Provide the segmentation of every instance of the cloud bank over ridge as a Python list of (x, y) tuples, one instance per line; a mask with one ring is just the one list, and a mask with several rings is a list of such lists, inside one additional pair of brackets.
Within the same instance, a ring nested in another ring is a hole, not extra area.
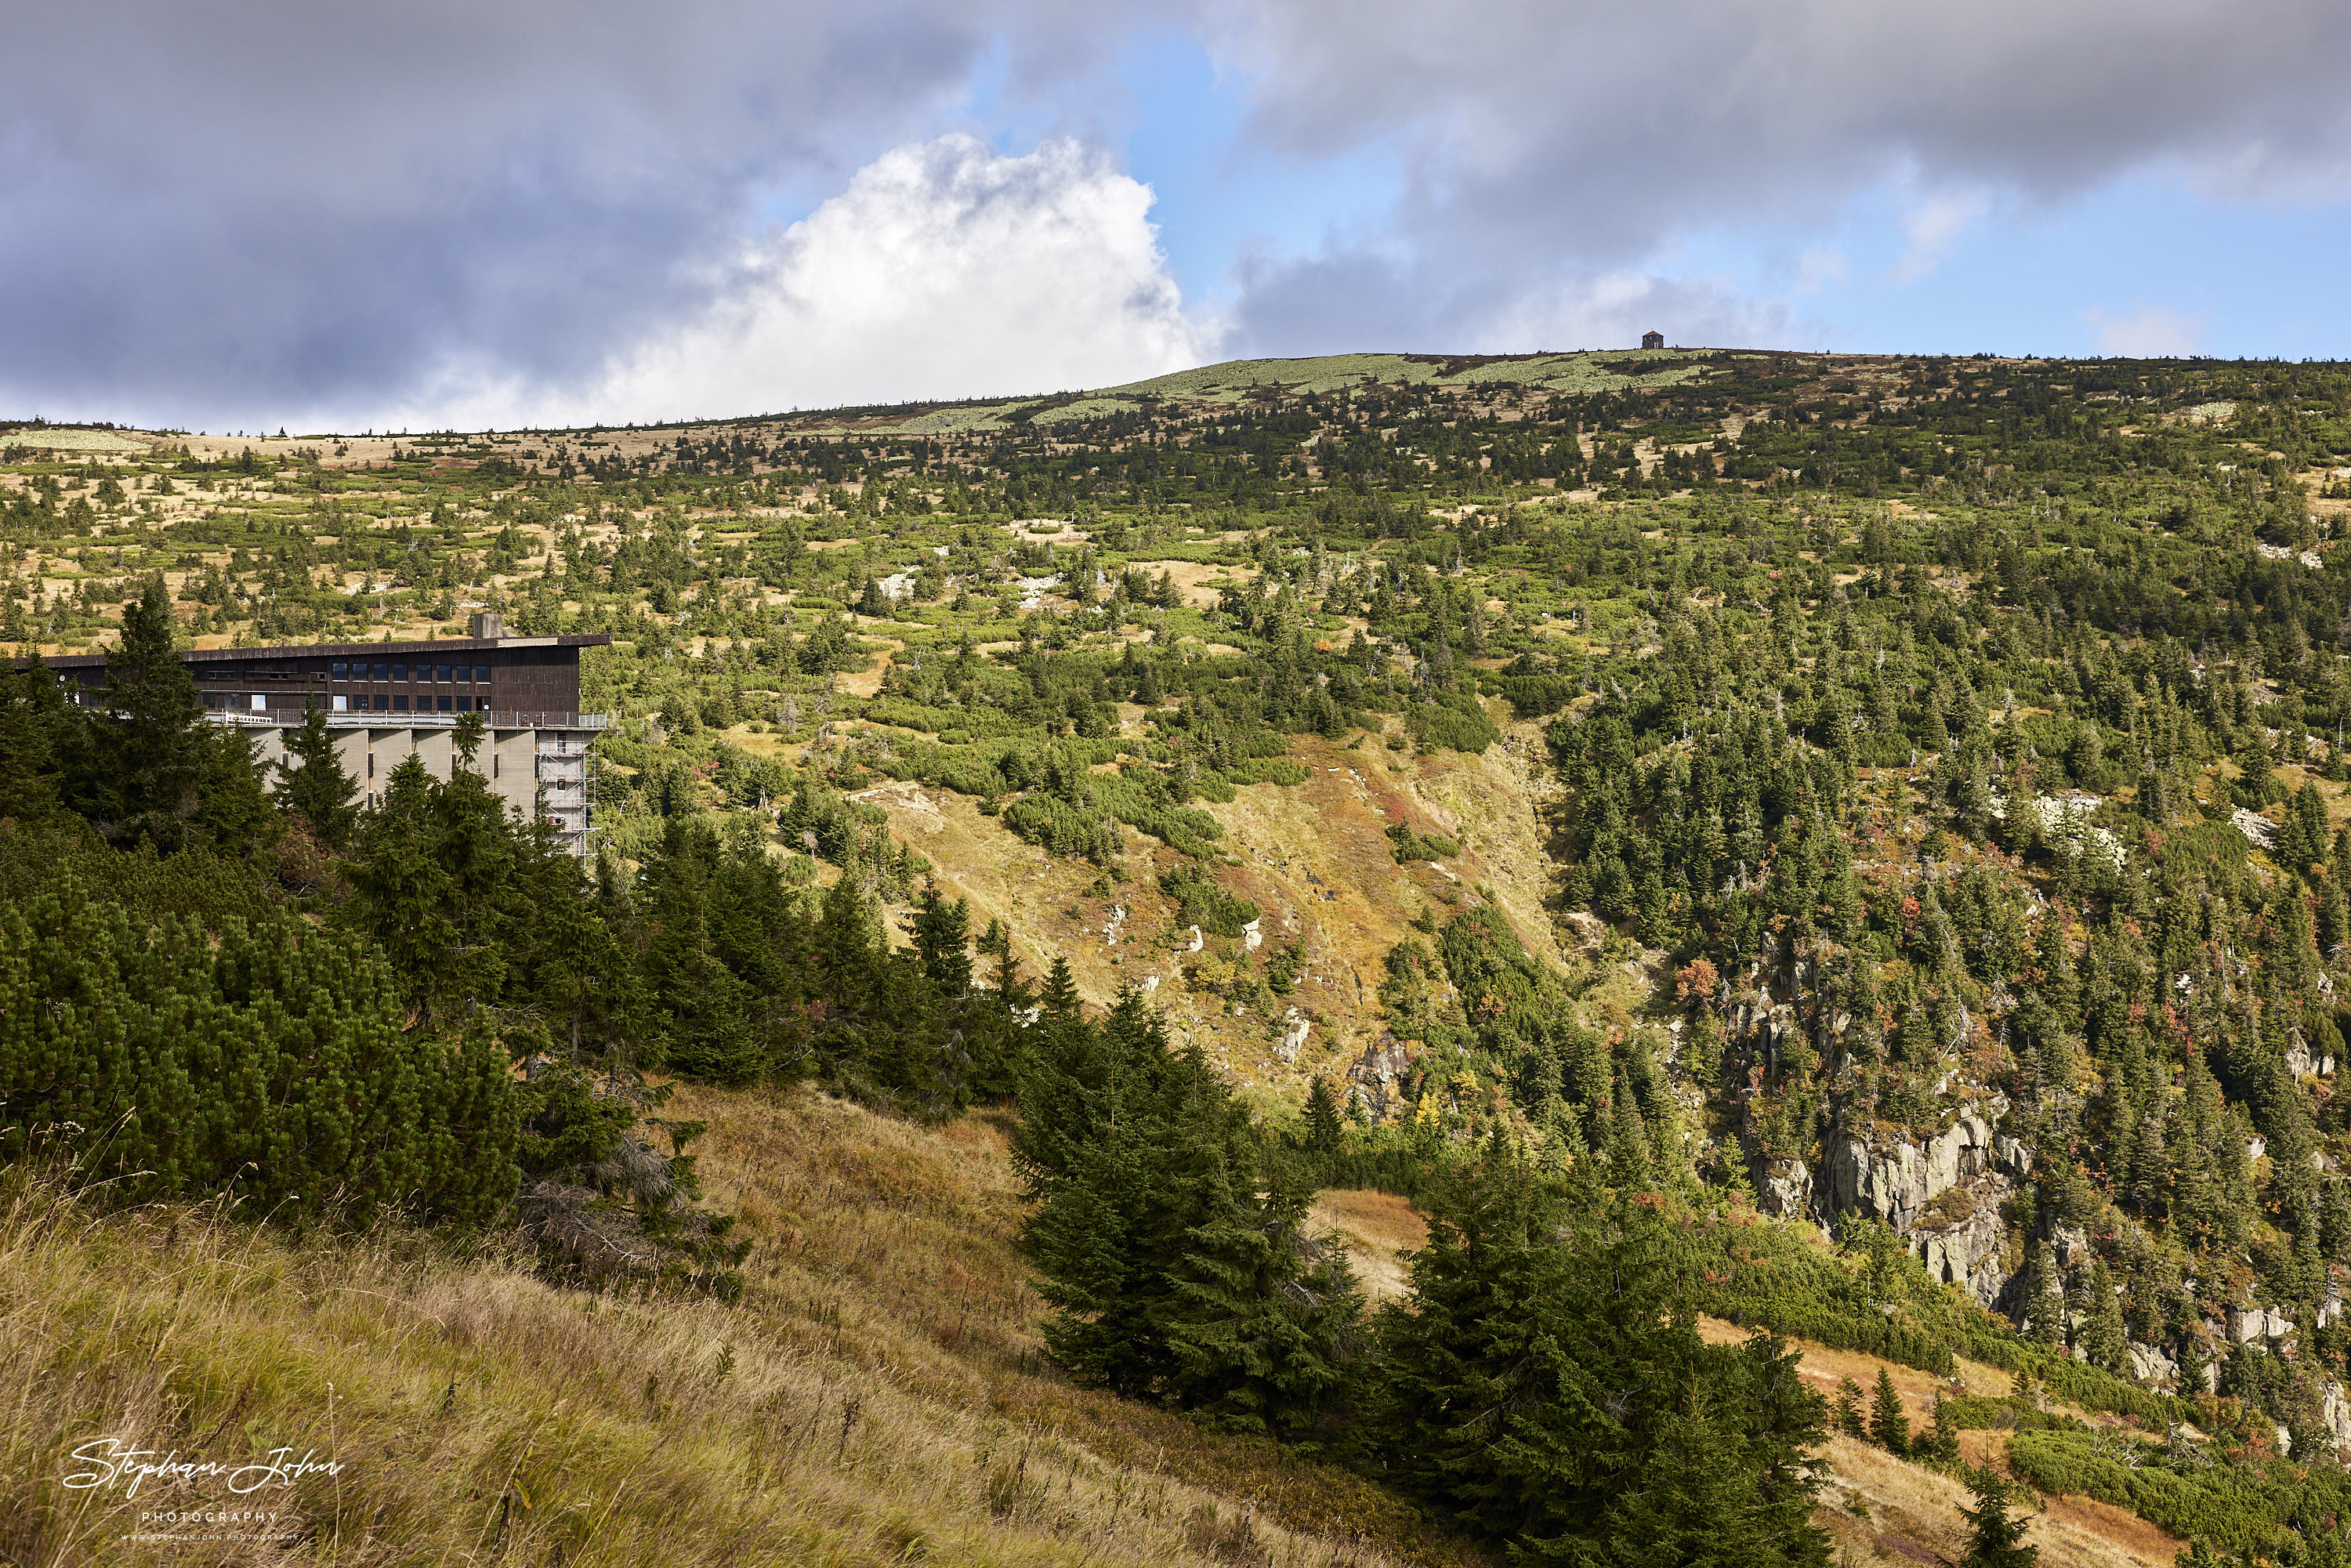
[[(175, 8), (98, 0), (12, 19), (12, 85), (0, 111), (0, 409), (204, 424), (573, 409), (620, 416), (1040, 388), (1146, 374), (1184, 358), (1370, 348), (1534, 349), (1614, 340), (1655, 323), (1684, 340), (1820, 342), (1820, 281), (1864, 275), (1820, 235), (1873, 202), (1891, 209), (1889, 254), (1868, 287), (1932, 291), (1980, 225), (2060, 211), (2124, 180), (2149, 179), (2221, 213), (2351, 203), (2351, 11), (2330, 0), (1990, 0), (1973, 7), (1890, 7), (1866, 0), (1502, 0), (1468, 15), (1390, 0), (1007, 0), (974, 6), (933, 0), (681, 0), (653, 15), (614, 0), (304, 4), (240, 0)], [(1205, 53), (1234, 104), (1214, 158), (1288, 183), (1317, 238), (1235, 245), (1208, 298), (1184, 303), (1153, 240), (1149, 171), (1122, 161), (1134, 115), (1152, 111), (1120, 87), (1115, 61), (1181, 47)], [(2133, 287), (2091, 325), (2102, 342), (2205, 341), (2196, 308)], [(1718, 265), (1724, 244), (1789, 259), (1777, 281)]]
[(551, 391), (508, 380), (464, 389), (465, 369), (423, 409), (455, 423), (582, 423), (624, 417), (709, 417), (818, 406), (1092, 387), (1194, 366), (1215, 349), (1216, 334), (1186, 315), (1148, 220), (1151, 192), (1073, 141), (1050, 141), (1022, 157), (999, 154), (966, 134), (896, 148), (855, 174), (846, 190), (782, 233), (742, 247), (720, 264), (702, 309), (654, 339), (632, 346), (579, 387)]

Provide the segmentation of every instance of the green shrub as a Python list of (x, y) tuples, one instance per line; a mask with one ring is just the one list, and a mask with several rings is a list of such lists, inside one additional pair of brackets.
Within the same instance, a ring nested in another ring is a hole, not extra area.
[(1250, 757), (1224, 770), (1226, 778), (1236, 783), (1292, 786), (1302, 784), (1311, 773), (1310, 768), (1285, 757)]
[(289, 910), (250, 922), (227, 916), (215, 932), (183, 916), (146, 923), (122, 905), (96, 902), (71, 875), (0, 918), (0, 1163), (49, 1151), (68, 1155), (80, 1176), (110, 1179), (120, 1197), (239, 1193), (260, 1212), (338, 1206), (358, 1218), (391, 1209), (483, 1224), (496, 1216), (517, 1189), (517, 1124), (506, 1055), (480, 1030), (457, 1042), (410, 1027), (383, 956), (357, 936), (313, 927)]
[(1391, 843), (1392, 857), (1399, 863), (1403, 863), (1458, 857), (1461, 852), (1458, 842), (1451, 838), (1438, 834), (1415, 834), (1405, 823), (1395, 823), (1385, 830)]
[(1447, 749), (1474, 754), (1480, 753), (1500, 737), (1499, 734), (1475, 698), (1447, 693), (1432, 702), (1413, 706), (1405, 716), (1406, 726), (1416, 740), (1426, 749)]
[(1551, 673), (1528, 675), (1504, 675), (1499, 683), (1502, 695), (1511, 703), (1515, 716), (1522, 719), (1548, 716), (1567, 707), (1580, 693), (1580, 684), (1567, 677)]
[(1016, 834), (1058, 856), (1091, 859), (1102, 863), (1116, 854), (1122, 842), (1114, 818), (1097, 806), (1076, 804), (1040, 791), (1024, 796), (1003, 810), (1002, 820)]
[(1204, 933), (1235, 938), (1240, 936), (1246, 925), (1260, 916), (1257, 905), (1232, 894), (1208, 877), (1198, 866), (1187, 862), (1175, 867), (1162, 876), (1160, 885), (1177, 904), (1176, 921), (1178, 925), (1197, 925)]
[(2179, 1470), (2167, 1465), (2162, 1448), (2088, 1432), (2049, 1429), (2018, 1432), (2010, 1442), (2010, 1466), (2037, 1489), (2058, 1496), (2083, 1495), (2117, 1505), (2180, 1537), (2200, 1539), (2225, 1551), (2262, 1553), (2285, 1537), (2278, 1522), (2296, 1514), (2301, 1477), (2283, 1461), (2262, 1465), (2191, 1461)]

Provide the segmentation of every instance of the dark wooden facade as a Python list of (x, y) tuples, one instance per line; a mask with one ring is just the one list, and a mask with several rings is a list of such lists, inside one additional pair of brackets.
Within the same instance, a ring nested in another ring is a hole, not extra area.
[[(569, 726), (580, 706), (579, 649), (610, 642), (602, 633), (545, 637), (504, 637), (188, 651), (179, 655), (204, 694), (207, 709), (298, 719), (304, 708), (316, 705), (336, 715), (380, 714), (386, 722), (404, 722), (412, 716), (482, 713), (495, 725)], [(47, 664), (72, 685), (100, 691), (107, 685), (105, 654), (52, 657)]]

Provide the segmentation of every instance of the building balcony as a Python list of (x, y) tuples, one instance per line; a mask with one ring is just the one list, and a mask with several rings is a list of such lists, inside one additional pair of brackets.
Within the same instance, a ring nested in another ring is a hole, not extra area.
[[(472, 715), (432, 712), (322, 711), (328, 727), (381, 729), (453, 728), (465, 717), (478, 717), (486, 728), (499, 730), (538, 728), (599, 731), (610, 726), (610, 715), (525, 710), (483, 710)], [(295, 727), (303, 722), (306, 710), (290, 708), (260, 710), (222, 708), (206, 710), (206, 717), (214, 722), (236, 727), (271, 728)]]

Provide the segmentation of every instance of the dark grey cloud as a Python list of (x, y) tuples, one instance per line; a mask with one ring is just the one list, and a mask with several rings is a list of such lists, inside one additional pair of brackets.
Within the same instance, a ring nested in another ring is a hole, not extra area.
[(1232, 4), (1210, 13), (1222, 59), (1249, 80), (1256, 106), (1245, 136), (1256, 151), (1312, 160), (1368, 145), (1392, 149), (1401, 187), (1378, 244), (1257, 269), (1237, 311), (1242, 338), (1263, 352), (1330, 346), (1332, 325), (1364, 314), (1410, 332), (1457, 334), (1524, 313), (1531, 295), (1590, 289), (1616, 270), (1651, 265), (1674, 238), (1718, 226), (1802, 225), (1831, 217), (1863, 190), (1981, 191), (2028, 203), (2059, 203), (2126, 173), (2167, 168), (2221, 195), (2263, 200), (2340, 196), (2351, 183), (2351, 9), (2335, 0), (1998, 0), (1942, 5), (1868, 0), (1635, 0), (1608, 4), (1497, 0), (1468, 11), (1395, 0), (1297, 0), (1286, 5)]
[(768, 200), (813, 205), (881, 150), (950, 123), (977, 71), (1001, 72), (1013, 98), (1081, 65), (1088, 33), (1048, 4), (982, 12), (940, 0), (617, 3), (255, 0), (207, 6), (99, 0), (72, 6), (16, 7), (8, 23), (9, 89), (0, 97), (0, 394), (8, 403), (198, 421), (302, 409), (361, 409), (423, 386), (455, 360), (538, 381), (573, 378), (700, 304), (713, 275), (705, 260), (739, 240)]

